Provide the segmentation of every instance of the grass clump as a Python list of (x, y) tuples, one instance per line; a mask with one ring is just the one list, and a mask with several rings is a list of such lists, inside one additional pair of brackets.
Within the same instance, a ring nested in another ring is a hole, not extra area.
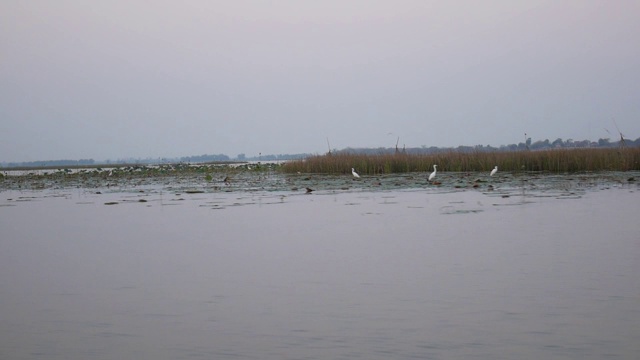
[(535, 151), (501, 151), (491, 152), (481, 151), (461, 152), (453, 151), (431, 154), (409, 154), (401, 153), (372, 155), (368, 154), (346, 153), (319, 155), (288, 162), (281, 166), (282, 171), (289, 173), (298, 173), (350, 174), (352, 167), (362, 175), (372, 175), (398, 173), (432, 171), (434, 163), (438, 165), (438, 170), (457, 172), (477, 172), (490, 171), (496, 164), (500, 171), (544, 171), (560, 173), (599, 171), (621, 171), (640, 170), (640, 147), (625, 148), (554, 149)]

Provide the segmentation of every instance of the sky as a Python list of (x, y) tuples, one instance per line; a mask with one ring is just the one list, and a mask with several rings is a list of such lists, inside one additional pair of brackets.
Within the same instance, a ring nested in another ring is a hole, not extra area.
[(76, 159), (166, 158), (206, 154), (236, 155), (325, 153), (328, 149), (394, 147), (399, 138), (399, 147), (501, 145), (523, 142), (525, 133), (534, 140), (619, 138), (617, 128), (630, 140), (640, 136), (640, 2), (633, 0), (446, 1), (410, 0), (295, 0), (173, 1), (117, 0), (103, 1), (65, 0), (0, 1), (0, 162)]

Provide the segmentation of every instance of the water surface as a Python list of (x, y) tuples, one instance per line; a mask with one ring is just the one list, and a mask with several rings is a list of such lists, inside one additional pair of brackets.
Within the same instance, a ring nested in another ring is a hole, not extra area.
[(640, 351), (640, 246), (638, 220), (639, 189), (635, 183), (601, 183), (585, 188), (565, 178), (561, 186), (516, 186), (474, 189), (431, 187), (385, 190), (321, 188), (307, 195), (304, 191), (219, 191), (189, 192), (157, 186), (116, 189), (67, 188), (37, 191), (0, 191), (0, 359), (604, 359), (636, 359)]

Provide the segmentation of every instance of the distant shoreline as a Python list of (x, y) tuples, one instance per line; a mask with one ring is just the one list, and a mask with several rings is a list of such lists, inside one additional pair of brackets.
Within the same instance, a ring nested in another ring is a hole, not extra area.
[(40, 170), (78, 169), (89, 169), (106, 168), (110, 169), (115, 168), (132, 167), (153, 166), (168, 165), (189, 164), (212, 165), (229, 165), (246, 164), (250, 161), (212, 161), (208, 162), (181, 162), (159, 163), (120, 163), (88, 164), (64, 165), (41, 165), (27, 166), (5, 167), (0, 167), (0, 171), (17, 171)]

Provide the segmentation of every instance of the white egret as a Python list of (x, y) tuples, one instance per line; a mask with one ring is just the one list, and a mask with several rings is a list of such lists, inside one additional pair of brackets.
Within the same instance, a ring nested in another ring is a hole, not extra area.
[(434, 171), (429, 175), (428, 180), (430, 181), (436, 176), (437, 168), (436, 170), (437, 165), (433, 165)]
[(493, 170), (490, 172), (490, 176), (491, 176), (495, 175), (498, 170), (498, 166), (495, 166)]
[(352, 174), (354, 178), (360, 178), (359, 174), (357, 172), (356, 173), (354, 168), (353, 167), (352, 170)]

